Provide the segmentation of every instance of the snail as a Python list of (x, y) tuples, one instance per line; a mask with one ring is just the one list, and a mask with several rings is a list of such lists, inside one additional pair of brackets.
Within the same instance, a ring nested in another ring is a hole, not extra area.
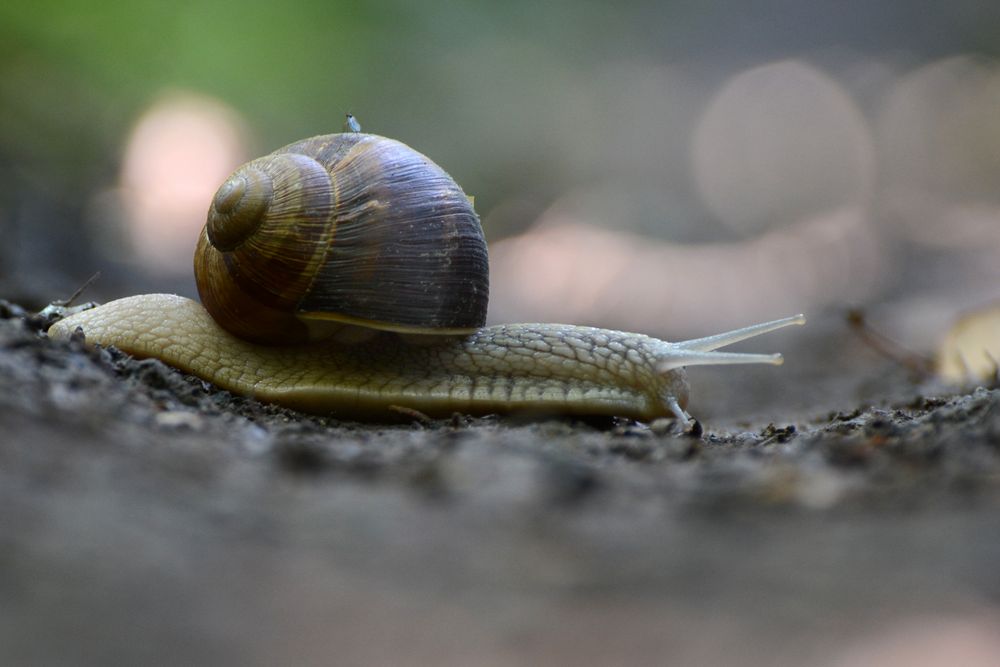
[(799, 315), (676, 344), (635, 333), (560, 324), (507, 324), (485, 327), (488, 293), (487, 247), (470, 199), (446, 172), (422, 154), (398, 141), (360, 132), (354, 123), (344, 132), (299, 141), (239, 167), (217, 190), (193, 261), (201, 303), (175, 295), (155, 294), (127, 297), (73, 315), (54, 324), (47, 332), (52, 339), (67, 339), (80, 327), (88, 344), (113, 345), (135, 357), (156, 358), (232, 392), (308, 412), (369, 420), (392, 420), (396, 409), (434, 415), (528, 412), (624, 417), (645, 420), (671, 416), (687, 422), (688, 385), (685, 365), (783, 362), (780, 355), (717, 352), (718, 348), (806, 320)]

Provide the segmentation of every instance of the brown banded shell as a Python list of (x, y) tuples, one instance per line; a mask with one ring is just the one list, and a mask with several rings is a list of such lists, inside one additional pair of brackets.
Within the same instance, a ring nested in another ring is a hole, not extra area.
[(258, 342), (285, 343), (319, 338), (343, 324), (414, 333), (463, 333), (484, 325), (488, 299), (488, 265), (486, 244), (478, 218), (463, 191), (448, 174), (425, 156), (397, 141), (369, 134), (346, 133), (320, 136), (291, 144), (240, 167), (216, 192), (195, 256), (196, 279), (203, 304), (221, 326), (238, 336)]

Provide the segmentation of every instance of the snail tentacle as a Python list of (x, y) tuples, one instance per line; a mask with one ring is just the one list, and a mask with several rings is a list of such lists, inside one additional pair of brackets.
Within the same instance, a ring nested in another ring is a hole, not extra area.
[(786, 327), (794, 325), (804, 325), (807, 319), (802, 313), (793, 316), (779, 319), (745, 327), (715, 335), (673, 343), (675, 347), (687, 350), (707, 352)]

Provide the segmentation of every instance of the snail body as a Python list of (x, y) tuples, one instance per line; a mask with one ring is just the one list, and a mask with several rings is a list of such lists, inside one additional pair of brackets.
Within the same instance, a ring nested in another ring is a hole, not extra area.
[(241, 167), (218, 189), (196, 251), (195, 270), (203, 305), (174, 295), (141, 295), (122, 299), (68, 317), (49, 328), (50, 338), (65, 339), (81, 327), (89, 343), (113, 345), (135, 356), (156, 358), (231, 391), (301, 410), (360, 419), (392, 419), (394, 406), (433, 415), (527, 412), (620, 416), (648, 420), (667, 415), (687, 420), (688, 385), (684, 365), (781, 362), (781, 356), (716, 352), (717, 348), (805, 320), (800, 315), (691, 341), (670, 343), (640, 334), (560, 324), (513, 324), (484, 327), (488, 289), (486, 246), (477, 215), (460, 187), (438, 165), (397, 141), (356, 131), (299, 141)]

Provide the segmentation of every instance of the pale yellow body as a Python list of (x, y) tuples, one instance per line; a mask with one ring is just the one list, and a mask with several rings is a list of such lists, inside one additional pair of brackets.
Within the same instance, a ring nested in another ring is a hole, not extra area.
[(124, 298), (66, 318), (49, 328), (52, 339), (66, 339), (80, 326), (89, 344), (112, 345), (136, 357), (154, 357), (235, 393), (305, 411), (362, 419), (390, 419), (393, 406), (414, 409), (432, 416), (447, 416), (454, 412), (474, 414), (522, 412), (621, 416), (647, 420), (662, 416), (682, 416), (687, 402), (687, 383), (683, 368), (663, 369), (673, 346), (645, 335), (587, 327), (552, 324), (523, 324), (488, 327), (466, 337), (447, 338), (437, 343), (415, 345), (391, 333), (380, 333), (362, 344), (346, 345), (326, 342), (284, 347), (265, 346), (240, 340), (220, 328), (197, 302), (173, 295), (155, 294)]

